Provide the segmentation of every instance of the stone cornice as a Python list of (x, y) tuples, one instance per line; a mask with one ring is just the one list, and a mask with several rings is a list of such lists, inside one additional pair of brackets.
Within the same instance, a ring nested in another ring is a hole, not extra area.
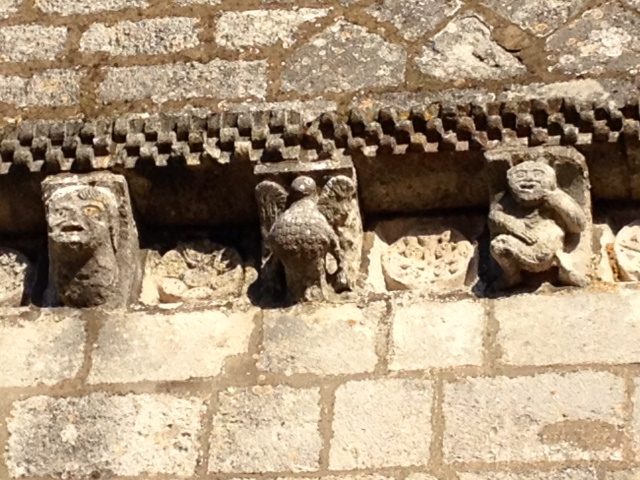
[(336, 154), (375, 156), (382, 154), (431, 153), (453, 151), (483, 151), (505, 145), (537, 146), (546, 145), (586, 145), (618, 142), (620, 137), (638, 139), (640, 112), (637, 96), (619, 104), (609, 101), (576, 101), (570, 98), (530, 99), (507, 101), (459, 103), (441, 102), (415, 106), (407, 111), (384, 108), (368, 111), (353, 109), (344, 115), (326, 111), (314, 121), (306, 123), (297, 111), (273, 110), (256, 112), (192, 113), (124, 116), (114, 119), (54, 121), (25, 120), (0, 130), (0, 174), (6, 174), (16, 167), (47, 174), (71, 171), (133, 168), (140, 163), (160, 167), (172, 164), (190, 166), (224, 164), (237, 161), (264, 163), (299, 160), (305, 162), (329, 159)]

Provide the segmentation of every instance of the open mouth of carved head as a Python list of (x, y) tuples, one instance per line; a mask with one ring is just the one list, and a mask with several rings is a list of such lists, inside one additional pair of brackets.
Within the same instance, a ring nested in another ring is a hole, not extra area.
[(60, 232), (65, 233), (76, 233), (83, 232), (85, 229), (82, 225), (78, 224), (66, 224), (68, 225), (64, 225), (60, 228)]

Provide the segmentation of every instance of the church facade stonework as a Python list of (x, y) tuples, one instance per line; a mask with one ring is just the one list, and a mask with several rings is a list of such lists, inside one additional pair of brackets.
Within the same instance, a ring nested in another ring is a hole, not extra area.
[(601, 2), (581, 0), (251, 0), (0, 0), (0, 480), (247, 480), (640, 480), (640, 89), (640, 3), (636, 0)]

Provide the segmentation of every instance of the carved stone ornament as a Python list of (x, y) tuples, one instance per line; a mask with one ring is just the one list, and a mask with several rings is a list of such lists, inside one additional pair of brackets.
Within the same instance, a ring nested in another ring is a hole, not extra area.
[(46, 297), (48, 303), (76, 307), (106, 306), (112, 308), (124, 306), (135, 297), (139, 286), (141, 271), (137, 232), (132, 213), (126, 180), (123, 176), (107, 172), (95, 172), (82, 175), (64, 175), (49, 177), (43, 181), (42, 186), (48, 229), (49, 279)]
[(428, 288), (436, 284), (440, 288), (457, 288), (464, 287), (469, 265), (475, 255), (475, 249), (471, 242), (457, 230), (441, 226), (410, 231), (390, 246), (382, 256), (382, 266), (387, 290), (408, 290)]
[(34, 277), (33, 266), (26, 256), (17, 251), (6, 248), (0, 248), (0, 305), (9, 306), (20, 306), (30, 295)]
[(640, 221), (636, 221), (622, 228), (615, 237), (614, 245), (613, 249), (617, 266), (617, 274), (621, 281), (640, 281)]
[(354, 287), (359, 268), (362, 239), (362, 227), (356, 195), (357, 189), (354, 177), (340, 174), (335, 175), (325, 173), (321, 175), (299, 175), (288, 185), (272, 180), (264, 180), (256, 186), (256, 195), (260, 210), (263, 244), (263, 272), (270, 268), (269, 264), (281, 265), (284, 269), (288, 296), (291, 301), (327, 299), (335, 292), (348, 290)]
[(147, 255), (143, 285), (142, 302), (150, 304), (205, 300), (213, 300), (237, 297), (243, 292), (245, 284), (245, 272), (242, 260), (237, 251), (212, 242), (207, 239), (190, 242), (181, 242), (173, 249), (163, 255), (154, 251)]
[(502, 187), (497, 187), (499, 180), (493, 184), (494, 194), (489, 213), (489, 225), (491, 236), (490, 252), (502, 271), (500, 286), (507, 288), (521, 284), (523, 272), (540, 273), (558, 269), (558, 284), (582, 286), (588, 283), (591, 258), (590, 242), (592, 231), (589, 185), (585, 160), (576, 150), (566, 147), (549, 147), (541, 149), (517, 150), (486, 153), (494, 174), (503, 175)]

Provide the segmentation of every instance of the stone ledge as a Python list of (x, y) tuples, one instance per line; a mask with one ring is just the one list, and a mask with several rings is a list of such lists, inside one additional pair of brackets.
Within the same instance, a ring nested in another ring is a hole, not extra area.
[[(583, 145), (616, 143), (622, 137), (637, 138), (640, 134), (640, 118), (639, 97), (636, 88), (630, 84), (621, 86), (627, 95), (603, 95), (600, 90), (580, 92), (571, 97), (571, 81), (555, 89), (514, 87), (512, 92), (499, 95), (480, 93), (471, 101), (463, 101), (464, 95), (448, 92), (432, 96), (424, 102), (399, 107), (355, 108), (345, 114), (327, 111), (311, 122), (303, 121), (303, 112), (277, 109), (253, 112), (215, 112), (201, 109), (193, 113), (125, 116), (90, 120), (47, 121), (27, 120), (0, 129), (0, 173), (7, 173), (15, 166), (49, 174), (74, 170), (81, 171), (118, 168), (134, 168), (139, 162), (160, 167), (170, 164), (191, 166), (228, 163), (233, 161), (272, 162), (293, 160), (312, 161), (333, 158), (336, 154), (374, 157), (378, 155), (429, 154), (442, 152), (484, 151), (504, 144), (526, 146), (557, 145)], [(576, 90), (587, 88), (577, 81)]]

